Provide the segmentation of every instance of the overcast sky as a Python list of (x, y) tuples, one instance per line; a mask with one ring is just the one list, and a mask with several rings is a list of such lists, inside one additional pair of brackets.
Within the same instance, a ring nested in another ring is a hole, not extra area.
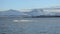
[(45, 8), (49, 7), (60, 6), (60, 0), (0, 0), (0, 10), (4, 10), (13, 9), (29, 9), (40, 8), (44, 8), (47, 7)]

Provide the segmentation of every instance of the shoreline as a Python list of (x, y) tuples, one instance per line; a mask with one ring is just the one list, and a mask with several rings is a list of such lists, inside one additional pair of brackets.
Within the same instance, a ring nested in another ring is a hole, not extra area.
[(60, 16), (38, 16), (26, 17), (16, 17), (18, 16), (14, 17), (10, 17), (6, 16), (4, 17), (0, 17), (1, 18), (60, 18)]

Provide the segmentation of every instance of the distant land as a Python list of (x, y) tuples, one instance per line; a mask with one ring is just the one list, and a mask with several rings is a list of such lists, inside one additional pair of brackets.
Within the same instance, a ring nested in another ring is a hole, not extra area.
[(0, 11), (0, 17), (30, 17), (34, 18), (37, 17), (35, 18), (44, 17), (60, 17), (60, 8), (41, 8), (39, 9), (32, 9), (28, 10), (27, 8), (27, 10), (23, 12), (24, 11), (14, 10), (12, 9), (4, 11)]

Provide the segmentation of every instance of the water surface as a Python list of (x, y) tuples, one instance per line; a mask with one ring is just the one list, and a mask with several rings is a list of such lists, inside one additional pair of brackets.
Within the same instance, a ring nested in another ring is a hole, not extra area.
[(60, 34), (60, 18), (12, 18), (8, 17), (10, 18), (0, 18), (0, 34)]

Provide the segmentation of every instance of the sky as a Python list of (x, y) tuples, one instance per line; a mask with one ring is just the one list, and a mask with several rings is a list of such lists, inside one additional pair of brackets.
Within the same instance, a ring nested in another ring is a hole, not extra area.
[(0, 0), (0, 11), (3, 10), (7, 10), (12, 9), (17, 10), (24, 9), (28, 9), (41, 8), (45, 8), (57, 6), (60, 6), (60, 0)]

